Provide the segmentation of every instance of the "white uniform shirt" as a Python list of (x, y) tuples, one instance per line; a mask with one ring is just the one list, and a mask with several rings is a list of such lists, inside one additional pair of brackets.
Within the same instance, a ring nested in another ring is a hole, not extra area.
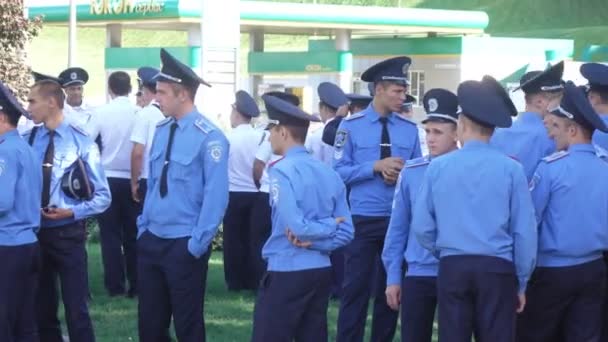
[(326, 124), (329, 123), (333, 118), (325, 123), (322, 127), (320, 127), (308, 135), (305, 142), (305, 147), (308, 152), (316, 159), (321, 161), (326, 164), (330, 166), (332, 165), (333, 155), (334, 152), (333, 147), (327, 144), (322, 141), (323, 132)]
[(258, 148), (256, 153), (255, 158), (265, 163), (265, 167), (262, 176), (260, 180), (260, 191), (263, 192), (268, 193), (269, 189), (268, 168), (271, 163), (281, 158), (282, 157), (273, 153), (269, 139), (269, 132), (264, 132), (264, 136), (262, 141)]
[(130, 160), (132, 149), (132, 145), (130, 138), (136, 117), (137, 107), (131, 103), (128, 97), (122, 96), (115, 98), (105, 105), (97, 108), (92, 116), (90, 121), (86, 128), (87, 131), (94, 140), (100, 134), (102, 143), (101, 160), (106, 176), (112, 178), (123, 178), (130, 179)]
[(64, 111), (63, 109), (64, 116), (67, 122), (75, 125), (84, 129), (86, 129), (91, 120), (92, 115), (95, 110), (92, 106), (90, 106), (83, 102), (80, 106), (74, 107), (70, 106), (66, 101), (64, 104)]
[(262, 138), (263, 133), (255, 129), (249, 124), (241, 124), (233, 129), (228, 135), (228, 139), (230, 144), (228, 165), (229, 187), (229, 192), (259, 192), (253, 180), (253, 165), (258, 147), (259, 142)]
[(149, 172), (149, 157), (153, 139), (157, 123), (165, 118), (160, 109), (151, 103), (137, 112), (130, 139), (131, 142), (141, 144), (145, 146), (140, 177), (142, 179), (147, 179)]

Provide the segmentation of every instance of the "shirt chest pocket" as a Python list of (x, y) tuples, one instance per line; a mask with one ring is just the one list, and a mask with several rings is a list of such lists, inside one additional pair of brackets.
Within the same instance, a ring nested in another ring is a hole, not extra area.
[(54, 165), (53, 169), (54, 173), (58, 173), (59, 175), (63, 175), (64, 171), (70, 168), (78, 158), (78, 154), (74, 151), (68, 151), (68, 152), (57, 154), (55, 156)]
[(353, 153), (354, 158), (356, 163), (360, 163), (377, 160), (380, 158), (380, 141), (368, 141), (372, 139), (363, 140), (362, 138), (361, 141), (357, 141)]
[(195, 167), (197, 162), (196, 158), (198, 150), (194, 149), (189, 151), (180, 151), (180, 153), (176, 153), (172, 154), (169, 169), (169, 173), (170, 179), (178, 181), (182, 181), (186, 182), (191, 181), (192, 177), (202, 177), (202, 168)]
[(150, 153), (150, 159), (149, 163), (150, 169), (149, 175), (150, 179), (157, 179), (161, 176), (162, 169), (164, 162), (164, 155), (162, 150), (155, 150), (157, 151), (152, 150)]
[(393, 142), (391, 148), (392, 156), (396, 157), (400, 157), (406, 160), (413, 158), (414, 139), (400, 139)]

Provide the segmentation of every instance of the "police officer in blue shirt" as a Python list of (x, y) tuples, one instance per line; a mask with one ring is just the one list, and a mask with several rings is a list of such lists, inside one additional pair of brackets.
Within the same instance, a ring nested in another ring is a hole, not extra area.
[[(422, 122), (425, 126), (426, 138), (430, 154), (423, 157), (407, 161), (399, 177), (395, 193), (390, 223), (385, 240), (382, 258), (387, 274), (386, 295), (389, 306), (397, 312), (401, 305), (401, 340), (405, 342), (431, 342), (437, 301), (436, 279), (438, 268), (438, 260), (418, 243), (410, 227), (413, 208), (425, 172), (431, 160), (457, 149), (457, 138), (458, 102), (456, 94), (444, 89), (431, 89), (424, 95), (423, 102), (427, 116)], [(407, 263), (407, 275), (403, 276)]]
[[(597, 63), (585, 63), (580, 68), (581, 73), (588, 81), (585, 91), (588, 99), (595, 111), (606, 125), (608, 125), (608, 65)], [(608, 150), (608, 134), (596, 129), (593, 133), (592, 142), (596, 148), (600, 148), (604, 150)], [(605, 323), (603, 329), (601, 341), (608, 342), (608, 324)], [(608, 294), (605, 299), (604, 310), (604, 320), (608, 323)], [(604, 259), (608, 265), (608, 251), (604, 253)]]
[(82, 129), (66, 121), (63, 114), (64, 94), (60, 85), (52, 80), (42, 80), (33, 85), (28, 96), (28, 109), (35, 124), (44, 123), (35, 132), (25, 133), (24, 139), (31, 142), (38, 162), (42, 165), (43, 180), (41, 198), (42, 218), (40, 231), (38, 237), (41, 249), (42, 261), (37, 300), (38, 322), (41, 341), (61, 341), (62, 337), (60, 324), (57, 316), (58, 302), (57, 275), (61, 283), (61, 295), (65, 309), (69, 337), (71, 341), (94, 341), (93, 329), (87, 306), (88, 290), (88, 282), (85, 243), (86, 237), (84, 219), (101, 213), (110, 206), (111, 197), (106, 177), (101, 164), (98, 146)]
[(537, 266), (527, 290), (528, 303), (524, 312), (518, 319), (518, 341), (553, 341), (561, 335), (564, 341), (599, 341), (602, 325), (602, 302), (605, 295), (606, 268), (601, 254), (608, 249), (608, 177), (608, 165), (605, 154), (599, 156), (591, 143), (593, 130), (608, 132), (608, 128), (592, 108), (583, 91), (570, 82), (565, 85), (565, 92), (560, 104), (550, 112), (553, 116), (551, 133), (559, 152), (544, 158), (534, 174), (530, 187), (539, 225), (539, 241)]
[[(406, 160), (421, 157), (420, 146), (416, 125), (398, 114), (405, 99), (408, 85), (407, 75), (411, 59), (407, 57), (395, 57), (381, 62), (371, 67), (362, 74), (362, 81), (373, 82), (375, 86), (374, 100), (367, 109), (343, 120), (337, 133), (334, 145), (334, 167), (350, 190), (350, 202), (356, 234), (353, 242), (345, 248), (345, 276), (338, 323), (337, 341), (363, 341), (367, 310), (370, 294), (370, 284), (377, 258), (381, 253), (391, 211), (391, 204), (397, 178)], [(382, 341), (393, 340), (398, 314), (388, 306), (382, 290), (383, 286), (379, 286), (375, 301), (371, 335), (373, 341)], [(386, 276), (383, 267), (379, 272), (383, 283)]]
[(42, 174), (39, 160), (34, 152), (20, 136), (16, 128), (19, 118), (26, 115), (25, 111), (7, 87), (0, 80), (0, 189), (0, 257), (2, 261), (0, 268), (0, 341), (38, 341), (35, 311), (35, 297), (38, 280), (39, 248), (36, 235), (40, 224), (40, 206), (42, 183)]
[(465, 81), (458, 88), (458, 102), (462, 109), (458, 121), (458, 136), (463, 148), (433, 160), (428, 167), (413, 212), (412, 230), (422, 246), (430, 251), (440, 260), (437, 281), (439, 309), (439, 341), (469, 342), (473, 333), (477, 342), (514, 341), (516, 312), (521, 312), (525, 305), (525, 289), (535, 263), (537, 244), (536, 220), (523, 166), (488, 144), (495, 127), (508, 127), (511, 123), (511, 116), (516, 110), (508, 95), (496, 80), (486, 75), (482, 81)]
[(528, 181), (532, 178), (533, 173), (541, 159), (555, 151), (555, 144), (549, 137), (542, 120), (548, 113), (547, 108), (551, 102), (559, 98), (562, 93), (562, 78), (564, 67), (563, 61), (543, 71), (532, 71), (525, 74), (520, 81), (520, 87), (525, 94), (526, 108), (525, 112), (521, 113), (509, 128), (497, 129), (491, 139), (491, 145), (519, 161), (524, 168)]
[(222, 132), (198, 111), (194, 105), (195, 94), (200, 84), (209, 85), (184, 64), (168, 53), (165, 49), (161, 49), (162, 68), (157, 77), (156, 97), (162, 111), (168, 118), (157, 125), (151, 152), (147, 194), (142, 215), (138, 219), (138, 324), (140, 341), (170, 341), (169, 332), (170, 321), (173, 316), (178, 341), (205, 341), (205, 332), (203, 310), (208, 261), (211, 251), (211, 242), (222, 220), (228, 201), (228, 141)]
[(315, 117), (303, 112), (297, 107), (276, 97), (265, 95), (263, 99), (270, 119), (270, 141), (273, 152), (284, 157), (275, 162), (269, 169), (272, 216), (272, 232), (263, 249), (263, 257), (268, 261), (268, 269), (261, 282), (255, 309), (252, 341), (327, 341), (327, 311), (331, 281), (330, 252), (349, 243), (353, 236), (353, 228), (347, 203), (345, 188), (338, 175), (327, 165), (311, 157), (303, 146), (310, 121), (318, 121)]
[[(608, 125), (608, 65), (597, 63), (585, 63), (580, 68), (580, 72), (589, 81), (588, 88), (587, 97), (596, 113), (600, 115), (600, 117), (604, 123)], [(593, 133), (592, 143), (599, 146), (608, 151), (608, 134), (598, 130)]]

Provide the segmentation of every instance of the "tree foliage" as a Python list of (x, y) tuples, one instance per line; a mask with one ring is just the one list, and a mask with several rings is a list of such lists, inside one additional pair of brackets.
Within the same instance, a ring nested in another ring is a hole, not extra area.
[(0, 79), (12, 89), (19, 98), (24, 99), (27, 93), (28, 85), (31, 79), (30, 74), (30, 69), (26, 62), (26, 54), (25, 50), (27, 45), (38, 33), (41, 27), (41, 19), (39, 18), (32, 20), (27, 19), (24, 14), (23, 0), (0, 0), (0, 47)]

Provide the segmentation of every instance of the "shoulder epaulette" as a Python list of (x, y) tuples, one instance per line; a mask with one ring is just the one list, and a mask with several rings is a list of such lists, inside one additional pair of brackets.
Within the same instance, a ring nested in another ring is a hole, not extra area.
[(364, 112), (360, 112), (355, 114), (349, 116), (343, 119), (347, 121), (355, 120), (361, 118), (365, 116), (365, 114)]
[(607, 160), (608, 158), (608, 151), (602, 147), (598, 145), (594, 145), (595, 153), (596, 151), (596, 156), (604, 160)]
[(401, 115), (397, 114), (396, 113), (395, 117), (401, 120), (411, 124), (415, 126), (417, 126), (417, 124), (411, 120)]
[(428, 156), (423, 156), (425, 157), (421, 157), (409, 160), (406, 160), (405, 164), (405, 168), (412, 168), (420, 166), (427, 165), (431, 162), (431, 158)]
[(569, 152), (564, 150), (565, 151), (559, 151), (552, 154), (548, 156), (543, 158), (542, 160), (548, 163), (550, 163), (563, 158), (568, 155), (569, 155)]
[(89, 135), (84, 129), (79, 126), (72, 123), (70, 123), (70, 127), (71, 127), (77, 132), (84, 136), (89, 136)]
[(165, 125), (171, 121), (173, 119), (170, 117), (169, 117), (165, 118), (165, 119), (161, 121), (156, 124), (156, 127), (160, 127)]
[(207, 134), (212, 131), (216, 129), (215, 128), (212, 124), (210, 124), (203, 116), (195, 121), (194, 125), (206, 134)]

